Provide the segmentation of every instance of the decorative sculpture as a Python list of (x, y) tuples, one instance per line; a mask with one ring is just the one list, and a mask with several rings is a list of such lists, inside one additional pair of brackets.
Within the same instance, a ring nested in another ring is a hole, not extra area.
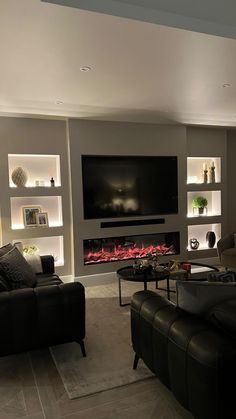
[(25, 186), (28, 178), (27, 173), (21, 168), (23, 167), (16, 167), (13, 171), (11, 177), (14, 184), (18, 187), (20, 187)]

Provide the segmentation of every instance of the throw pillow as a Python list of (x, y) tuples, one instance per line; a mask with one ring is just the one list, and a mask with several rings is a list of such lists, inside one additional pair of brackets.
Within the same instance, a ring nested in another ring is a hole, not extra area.
[(236, 338), (236, 315), (235, 317), (236, 309), (236, 299), (234, 298), (235, 299), (230, 299), (222, 302), (211, 308), (207, 316), (207, 320), (211, 322), (215, 325), (220, 328), (225, 332), (231, 334), (229, 335), (235, 338)]
[(226, 282), (224, 283), (231, 282), (236, 282), (236, 272), (234, 271), (229, 271), (229, 270), (225, 272), (219, 272), (209, 273), (208, 276), (208, 281), (213, 282)]
[(37, 274), (43, 273), (43, 271), (41, 259), (40, 255), (29, 255), (25, 254), (24, 257), (29, 265), (30, 265), (34, 273)]
[(210, 308), (221, 302), (230, 298), (236, 298), (236, 282), (225, 283), (221, 282), (193, 281), (177, 281), (176, 285), (177, 291), (177, 306), (186, 311), (193, 314), (205, 316), (208, 312)]
[(25, 259), (18, 250), (17, 248), (13, 247), (9, 252), (4, 255), (0, 257), (0, 271), (4, 276), (10, 284), (13, 289), (29, 287), (34, 287), (36, 284), (36, 277), (32, 269)]
[(10, 291), (11, 289), (10, 285), (4, 277), (0, 276), (0, 292), (6, 291)]
[(4, 246), (0, 247), (0, 257), (4, 255), (9, 252), (9, 251), (13, 249), (13, 245), (10, 243)]

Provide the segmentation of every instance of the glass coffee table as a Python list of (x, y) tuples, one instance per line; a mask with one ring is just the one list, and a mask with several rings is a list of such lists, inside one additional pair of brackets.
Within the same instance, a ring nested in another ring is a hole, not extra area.
[[(162, 264), (165, 268), (162, 272), (158, 272), (152, 269), (137, 270), (132, 267), (134, 266), (128, 266), (117, 270), (118, 283), (119, 287), (119, 304), (121, 307), (129, 305), (131, 304), (127, 303), (122, 303), (122, 289), (121, 282), (122, 280), (134, 282), (142, 282), (145, 290), (147, 290), (147, 284), (150, 282), (156, 282), (156, 289), (166, 291), (168, 300), (170, 300), (170, 293), (176, 293), (175, 290), (170, 289), (170, 285), (169, 280), (188, 280), (207, 281), (209, 273), (213, 271), (219, 272), (218, 268), (208, 264), (194, 262), (184, 261), (180, 261), (181, 267), (179, 270), (169, 271), (167, 268), (167, 264)], [(162, 288), (158, 287), (158, 281), (166, 280), (167, 284), (167, 288)], [(197, 273), (194, 272), (194, 268), (197, 268), (201, 271)], [(203, 268), (203, 271), (200, 269)]]
[[(139, 282), (143, 283), (144, 289), (147, 290), (147, 284), (150, 282), (156, 282), (156, 289), (163, 290), (167, 292), (167, 297), (170, 301), (170, 292), (172, 292), (170, 289), (169, 282), (170, 274), (169, 270), (165, 268), (163, 271), (158, 272), (152, 269), (145, 269), (141, 270), (141, 269), (137, 270), (132, 267), (134, 266), (126, 266), (128, 267), (120, 268), (117, 272), (118, 281), (119, 289), (119, 306), (123, 307), (131, 304), (129, 303), (122, 303), (122, 295), (121, 282), (122, 280), (134, 282)], [(166, 279), (167, 283), (167, 288), (158, 288), (158, 282)]]

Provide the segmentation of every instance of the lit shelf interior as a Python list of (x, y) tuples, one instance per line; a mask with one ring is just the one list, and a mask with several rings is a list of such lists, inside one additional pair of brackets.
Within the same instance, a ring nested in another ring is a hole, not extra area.
[(212, 162), (214, 162), (215, 168), (215, 182), (221, 182), (221, 158), (217, 157), (188, 157), (187, 160), (187, 183), (190, 184), (199, 184), (203, 183), (203, 168), (205, 164), (206, 164), (208, 171), (208, 184), (209, 182), (209, 167), (211, 166)]
[(12, 242), (22, 242), (23, 246), (22, 247), (35, 245), (38, 249), (38, 254), (42, 256), (45, 255), (50, 255), (54, 256), (55, 266), (63, 266), (64, 264), (64, 253), (63, 236), (53, 236), (51, 237), (42, 237), (36, 238), (20, 239), (16, 239)]
[(8, 154), (9, 180), (9, 187), (16, 187), (11, 178), (11, 174), (15, 168), (20, 167), (27, 173), (28, 180), (25, 186), (28, 187), (36, 187), (36, 180), (41, 183), (37, 186), (42, 186), (49, 187), (51, 178), (52, 176), (55, 182), (55, 186), (61, 186), (60, 161), (60, 155), (44, 155), (22, 154)]
[[(13, 197), (10, 199), (11, 205), (11, 225), (12, 229), (24, 229), (23, 207), (40, 206), (42, 212), (48, 212), (48, 219), (49, 227), (58, 227), (63, 225), (62, 208), (62, 200), (61, 196), (34, 196), (32, 197)], [(43, 228), (42, 226), (38, 228)]]
[(192, 252), (192, 250), (189, 243), (191, 238), (195, 238), (199, 241), (199, 246), (197, 250), (204, 250), (209, 249), (206, 239), (206, 235), (208, 231), (212, 231), (214, 232), (216, 236), (216, 240), (214, 248), (216, 248), (216, 244), (219, 239), (220, 239), (221, 235), (221, 226), (220, 222), (215, 224), (211, 224), (193, 225), (188, 226), (188, 250)]
[(202, 196), (206, 198), (208, 202), (207, 208), (207, 212), (205, 209), (203, 216), (219, 216), (221, 215), (221, 191), (196, 191), (194, 192), (188, 192), (187, 197), (187, 216), (190, 217), (201, 217), (202, 215), (197, 214), (199, 213), (197, 208), (193, 210), (192, 205), (192, 203), (193, 199), (199, 196)]

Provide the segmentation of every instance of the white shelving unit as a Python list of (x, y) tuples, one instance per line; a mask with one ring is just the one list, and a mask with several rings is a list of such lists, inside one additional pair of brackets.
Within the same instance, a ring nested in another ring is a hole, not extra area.
[(187, 184), (203, 184), (204, 182), (204, 174), (203, 169), (205, 164), (208, 171), (207, 176), (208, 174), (208, 184), (209, 182), (209, 168), (211, 167), (212, 163), (213, 162), (214, 162), (215, 170), (215, 182), (220, 184), (221, 180), (221, 158), (219, 157), (188, 157), (187, 160)]
[[(208, 256), (210, 252), (215, 252), (217, 242), (221, 236), (222, 207), (221, 198), (221, 157), (188, 157), (187, 160), (187, 230), (188, 242), (187, 249), (192, 255), (194, 251), (203, 257), (205, 252)], [(201, 196), (207, 199), (208, 203), (207, 208), (201, 216), (196, 209), (193, 212), (192, 203), (193, 199), (199, 196)], [(207, 243), (206, 236), (208, 231), (213, 231), (216, 236), (216, 242), (214, 248), (209, 248)], [(214, 161), (215, 171), (215, 182), (209, 184), (209, 169), (213, 163)], [(191, 249), (190, 244), (190, 238), (196, 238), (199, 243), (198, 249)], [(204, 184), (204, 169), (208, 171), (208, 182)]]
[(206, 190), (196, 191), (191, 191), (187, 193), (187, 197), (188, 205), (187, 214), (188, 218), (195, 217), (201, 217), (202, 219), (202, 215), (199, 215), (197, 210), (192, 208), (192, 203), (193, 199), (199, 196), (203, 196), (207, 199), (208, 203), (207, 208), (205, 212), (207, 217), (208, 216), (220, 216), (221, 214), (221, 192), (220, 190), (214, 191), (210, 191)]
[(45, 187), (50, 187), (50, 180), (52, 176), (55, 182), (55, 186), (61, 186), (60, 158), (60, 156), (56, 155), (24, 154), (9, 154), (8, 157), (9, 179), (9, 187), (16, 187), (12, 181), (11, 176), (12, 173), (15, 168), (20, 167), (26, 172), (28, 179), (25, 187), (36, 187), (36, 181), (40, 181)]
[[(197, 238), (198, 242), (199, 242), (199, 246), (197, 250), (198, 251), (209, 250), (207, 251), (212, 250), (207, 245), (206, 239), (206, 235), (208, 231), (212, 231), (215, 233), (216, 237), (216, 244), (219, 239), (220, 239), (221, 235), (221, 224), (219, 223), (214, 223), (210, 224), (189, 225), (188, 226), (188, 238)], [(189, 243), (188, 245), (188, 251), (190, 252), (197, 251), (191, 249)]]
[(43, 236), (45, 237), (24, 238), (20, 237), (13, 240), (13, 243), (21, 241), (23, 245), (24, 246), (22, 247), (35, 245), (38, 249), (39, 254), (42, 255), (46, 255), (50, 254), (54, 256), (55, 264), (55, 266), (59, 267), (64, 265), (64, 245), (63, 236)]
[[(24, 223), (23, 214), (22, 208), (29, 206), (38, 206), (41, 208), (41, 212), (48, 212), (48, 221), (49, 227), (56, 227), (63, 226), (62, 211), (62, 200), (61, 196), (29, 196), (27, 197), (14, 197), (10, 198), (11, 204), (11, 227), (13, 230), (18, 229), (25, 229)], [(44, 228), (42, 227), (38, 227), (39, 229)], [(32, 228), (38, 228), (36, 227), (29, 227)]]
[[(55, 265), (61, 268), (64, 264), (64, 233), (62, 203), (63, 188), (61, 185), (60, 155), (26, 154), (8, 154), (8, 166), (9, 184), (8, 193), (10, 220), (10, 227), (8, 233), (8, 240), (13, 242), (21, 241), (24, 246), (35, 245), (38, 249), (40, 255), (52, 254), (55, 259)], [(48, 215), (48, 226), (25, 226), (23, 215), (23, 207), (31, 207), (33, 206), (40, 207), (41, 212), (46, 212)], [(11, 174), (16, 167), (22, 167), (27, 174), (28, 179), (25, 187), (16, 187), (12, 181)], [(51, 188), (50, 181), (52, 176), (55, 182), (55, 186)], [(39, 183), (44, 186), (36, 186)]]

